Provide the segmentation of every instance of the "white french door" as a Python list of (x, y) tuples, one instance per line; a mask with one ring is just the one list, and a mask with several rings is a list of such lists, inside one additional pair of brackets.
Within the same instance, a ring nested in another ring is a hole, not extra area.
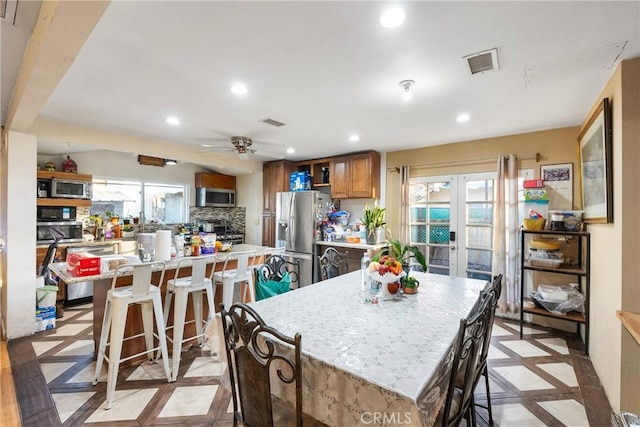
[(418, 246), (423, 252), (427, 260), (428, 269), (430, 273), (491, 280), (492, 245), (493, 239), (494, 185), (495, 173), (478, 173), (472, 174), (412, 178), (410, 182), (410, 210), (411, 244)]

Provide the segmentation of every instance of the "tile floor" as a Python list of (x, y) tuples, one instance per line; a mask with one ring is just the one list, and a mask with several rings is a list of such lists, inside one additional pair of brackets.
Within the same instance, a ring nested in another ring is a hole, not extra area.
[[(184, 352), (178, 379), (175, 383), (167, 383), (161, 365), (144, 363), (121, 370), (113, 406), (109, 411), (103, 409), (106, 386), (106, 364), (98, 386), (91, 385), (94, 369), (92, 331), (92, 306), (86, 305), (66, 309), (55, 330), (36, 334), (9, 349), (13, 367), (20, 370), (32, 365), (22, 366), (30, 352), (35, 354), (53, 403), (47, 408), (47, 398), (31, 402), (21, 390), (34, 378), (22, 384), (16, 381), (24, 425), (44, 426), (53, 425), (75, 426), (82, 425), (110, 426), (183, 425), (224, 426), (232, 424), (230, 394), (220, 384), (220, 376), (224, 374), (223, 367), (194, 345)], [(519, 340), (517, 323), (496, 318), (489, 357), (492, 403), (495, 426), (593, 426), (610, 425), (609, 418), (611, 410), (590, 362), (575, 335), (538, 327), (525, 327), (525, 340)], [(483, 387), (475, 392), (477, 403), (487, 403)], [(487, 425), (487, 412), (479, 408), (479, 426)], [(17, 372), (18, 378), (28, 374)]]

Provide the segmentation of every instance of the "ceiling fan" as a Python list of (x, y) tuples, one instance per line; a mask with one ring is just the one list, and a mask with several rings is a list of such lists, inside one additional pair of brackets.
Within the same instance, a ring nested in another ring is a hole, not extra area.
[[(241, 160), (245, 160), (249, 159), (249, 155), (256, 154), (258, 150), (252, 148), (253, 144), (252, 138), (244, 136), (231, 136), (230, 139), (232, 147), (225, 146), (221, 146), (206, 144), (202, 144), (203, 147), (217, 149), (224, 149), (225, 151), (236, 152)], [(271, 157), (268, 153), (267, 156)], [(262, 150), (259, 151), (262, 153)]]

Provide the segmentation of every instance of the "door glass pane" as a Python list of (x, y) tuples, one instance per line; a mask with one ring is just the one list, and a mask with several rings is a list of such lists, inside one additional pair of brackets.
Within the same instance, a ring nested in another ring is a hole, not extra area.
[(441, 266), (446, 267), (448, 275), (449, 257), (450, 251), (448, 246), (445, 247), (430, 247), (428, 259), (429, 271), (433, 273), (431, 266)]
[(489, 250), (475, 250), (471, 249), (467, 251), (467, 268), (470, 270), (491, 272), (491, 264), (492, 252)]
[(468, 202), (493, 200), (493, 180), (475, 180), (473, 181), (467, 181), (466, 190), (466, 199)]
[(493, 221), (493, 203), (469, 203), (467, 206), (467, 218), (469, 224), (481, 224), (492, 225)]
[(492, 247), (492, 227), (467, 226), (467, 239), (466, 241), (467, 247), (491, 249)]

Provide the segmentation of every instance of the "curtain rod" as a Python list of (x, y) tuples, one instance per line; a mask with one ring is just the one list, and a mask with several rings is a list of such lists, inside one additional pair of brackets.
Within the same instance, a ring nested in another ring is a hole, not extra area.
[[(434, 168), (450, 166), (465, 166), (470, 165), (485, 164), (497, 161), (497, 157), (491, 158), (477, 159), (464, 161), (459, 161), (439, 162), (426, 164), (414, 165), (408, 165), (412, 169), (417, 169)], [(537, 164), (541, 159), (541, 154), (536, 152), (536, 153), (526, 156), (515, 156), (520, 160), (535, 160)], [(392, 168), (387, 168), (387, 172), (394, 171), (400, 173), (400, 167), (390, 167)]]

